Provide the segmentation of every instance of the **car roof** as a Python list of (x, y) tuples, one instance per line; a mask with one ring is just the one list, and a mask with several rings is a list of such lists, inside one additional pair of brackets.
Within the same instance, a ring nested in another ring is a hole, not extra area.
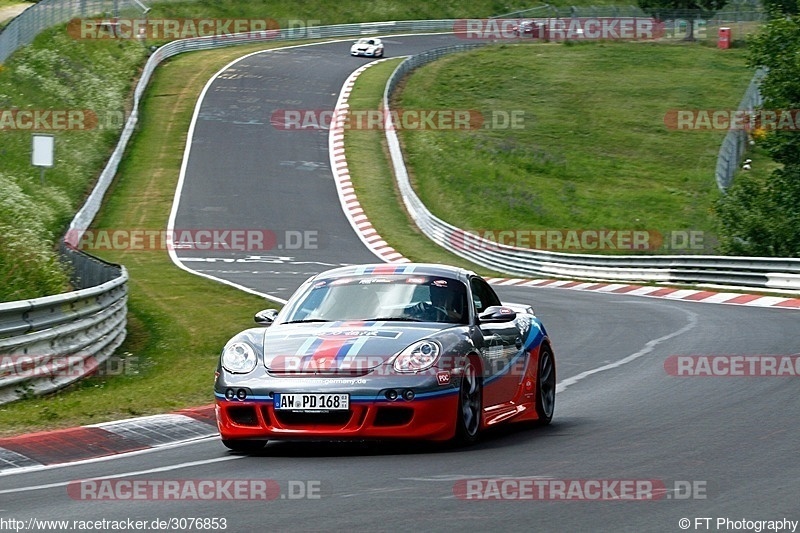
[(314, 278), (335, 278), (351, 276), (356, 276), (408, 274), (446, 277), (464, 280), (475, 273), (462, 268), (443, 264), (421, 263), (378, 263), (374, 264), (351, 265), (332, 269), (319, 274)]

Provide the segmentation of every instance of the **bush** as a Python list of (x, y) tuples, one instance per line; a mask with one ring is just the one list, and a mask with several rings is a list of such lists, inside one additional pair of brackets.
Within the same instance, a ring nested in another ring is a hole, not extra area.
[(30, 165), (31, 130), (0, 129), (0, 301), (36, 298), (69, 290), (68, 276), (58, 258), (56, 244), (99, 173), (117, 141), (124, 120), (125, 108), (137, 70), (146, 57), (146, 49), (138, 42), (88, 42), (72, 39), (62, 25), (39, 34), (32, 45), (21, 49), (11, 56), (0, 71), (0, 110), (87, 110), (87, 116), (97, 117), (97, 124), (85, 130), (47, 131), (55, 136), (55, 167), (46, 170), (44, 184), (40, 180), (40, 170)]
[(51, 232), (47, 229), (53, 218), (53, 210), (33, 199), (15, 183), (4, 175), (0, 174), (0, 245), (0, 301), (7, 301), (32, 298), (63, 292), (69, 289), (68, 276), (54, 249)]

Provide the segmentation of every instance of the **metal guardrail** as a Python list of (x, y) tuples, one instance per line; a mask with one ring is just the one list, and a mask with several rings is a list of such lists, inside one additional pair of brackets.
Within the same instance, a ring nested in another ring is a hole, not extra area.
[[(640, 256), (636, 255), (610, 256), (553, 252), (503, 245), (471, 234), (466, 238), (467, 232), (433, 215), (416, 194), (411, 185), (397, 134), (391, 124), (387, 124), (385, 131), (397, 183), (404, 203), (411, 217), (426, 236), (449, 251), (486, 268), (521, 276), (540, 276), (615, 281), (660, 282), (678, 284), (711, 284), (756, 287), (770, 289), (800, 290), (800, 259), (687, 255)], [(412, 70), (446, 55), (474, 49), (477, 45), (457, 45), (428, 51), (408, 58), (395, 69), (386, 85), (383, 101), (386, 119), (391, 120), (390, 105), (391, 97), (402, 78)]]
[[(74, 18), (104, 15), (115, 17), (128, 12), (135, 15), (143, 12), (144, 3), (136, 0), (41, 0), (13, 19), (0, 31), (0, 64), (19, 48), (32, 43), (36, 36), (44, 30), (69, 21)], [(157, 3), (163, 3), (178, 0), (152, 0)], [(146, 1), (151, 4), (151, 0)]]
[[(715, 173), (716, 181), (719, 189), (724, 191), (731, 185), (746, 151), (748, 143), (748, 129), (730, 129), (727, 133), (720, 148)], [(737, 109), (740, 112), (751, 113), (762, 105), (763, 101), (759, 88), (760, 82), (766, 73), (765, 69), (758, 69), (754, 75), (742, 100)]]
[(0, 64), (4, 61), (15, 51), (22, 46), (30, 44), (41, 31), (68, 21), (74, 17), (83, 17), (106, 12), (113, 12), (118, 9), (120, 0), (77, 0), (73, 1), (53, 0), (43, 0), (29, 8), (12, 20), (8, 24), (0, 33)]
[(76, 250), (62, 246), (62, 253), (69, 258), (73, 271), (73, 285), (80, 287), (77, 291), (30, 300), (0, 303), (0, 404), (26, 397), (51, 392), (64, 387), (96, 371), (122, 343), (126, 334), (127, 272), (124, 267), (107, 263)]

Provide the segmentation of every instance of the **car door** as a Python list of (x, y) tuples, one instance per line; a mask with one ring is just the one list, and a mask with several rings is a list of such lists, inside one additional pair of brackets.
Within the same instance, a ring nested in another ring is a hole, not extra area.
[[(525, 360), (516, 358), (522, 347), (522, 339), (515, 321), (483, 323), (476, 319), (480, 348), (484, 361), (484, 408), (512, 401), (523, 374), (520, 370)], [(489, 307), (501, 305), (500, 299), (488, 283), (480, 277), (475, 276), (470, 279), (470, 286), (476, 317)]]

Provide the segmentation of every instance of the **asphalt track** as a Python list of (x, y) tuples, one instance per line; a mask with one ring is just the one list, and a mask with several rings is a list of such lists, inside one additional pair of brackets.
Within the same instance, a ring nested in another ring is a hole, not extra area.
[[(177, 251), (177, 256), (186, 267), (200, 273), (219, 278), (280, 298), (287, 298), (301, 282), (312, 274), (337, 265), (380, 261), (361, 242), (344, 215), (333, 180), (329, 154), (327, 129), (286, 130), (284, 122), (273, 123), (273, 118), (285, 110), (315, 113), (333, 109), (344, 82), (353, 70), (371, 60), (366, 58), (350, 58), (349, 51), (352, 39), (329, 44), (297, 47), (252, 55), (225, 68), (207, 88), (202, 107), (197, 114), (189, 157), (184, 161), (185, 175), (178, 205), (174, 212), (174, 230), (204, 229), (262, 231), (276, 238), (270, 250)], [(449, 35), (430, 35), (422, 37), (390, 37), (385, 40), (388, 57), (407, 55), (464, 41)]]
[[(557, 358), (559, 388), (554, 423), (546, 428), (512, 428), (491, 432), (475, 446), (464, 450), (408, 443), (272, 443), (258, 456), (231, 455), (214, 439), (62, 467), (23, 470), (0, 477), (0, 517), (76, 520), (110, 520), (207, 517), (226, 518), (228, 531), (414, 530), (603, 531), (682, 531), (678, 520), (689, 517), (692, 531), (736, 531), (715, 526), (718, 518), (754, 520), (800, 520), (800, 466), (797, 459), (800, 425), (797, 377), (675, 377), (664, 369), (671, 355), (790, 355), (799, 352), (798, 311), (685, 302), (547, 288), (499, 287), (504, 300), (532, 303), (551, 333)], [(334, 105), (342, 80), (365, 60), (347, 57), (347, 42), (252, 55), (212, 83), (201, 108), (194, 135), (175, 226), (187, 228), (269, 228), (276, 231), (319, 231), (320, 247), (283, 254), (287, 259), (271, 263), (238, 261), (248, 255), (196, 256), (186, 265), (235, 283), (282, 298), (307, 275), (334, 263), (374, 261), (342, 216), (328, 166), (326, 132), (283, 132), (269, 126), (270, 110), (291, 105), (303, 110)], [(68, 488), (77, 480), (108, 476), (115, 480), (216, 480), (267, 479), (276, 482), (281, 493), (269, 501), (105, 501), (77, 496)], [(474, 478), (550, 481), (652, 480), (667, 490), (655, 501), (531, 501), (469, 500), (458, 497), (458, 488)], [(391, 37), (387, 54), (403, 55), (445, 44), (447, 37)], [(320, 497), (294, 499), (301, 486)], [(709, 528), (694, 519), (712, 517)]]

